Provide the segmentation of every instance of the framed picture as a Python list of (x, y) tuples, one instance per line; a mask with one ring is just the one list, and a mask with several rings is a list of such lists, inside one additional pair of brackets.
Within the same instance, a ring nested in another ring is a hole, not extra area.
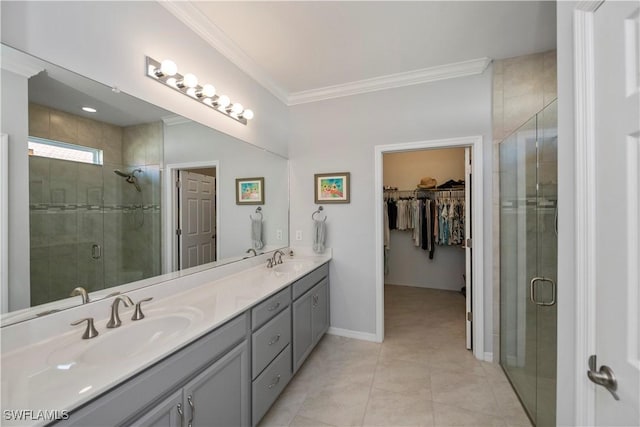
[(326, 203), (350, 203), (350, 172), (343, 172), (341, 173), (335, 173), (315, 174), (315, 204)]
[(258, 177), (254, 178), (236, 178), (236, 204), (241, 205), (261, 205), (265, 203), (264, 182), (264, 177)]

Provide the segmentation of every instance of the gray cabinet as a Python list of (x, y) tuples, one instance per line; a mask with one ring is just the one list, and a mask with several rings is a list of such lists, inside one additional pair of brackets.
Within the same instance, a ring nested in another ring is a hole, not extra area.
[(160, 403), (148, 411), (132, 424), (133, 427), (183, 427), (184, 420), (183, 394), (182, 390), (178, 390)]
[(243, 426), (249, 424), (249, 410), (250, 376), (247, 343), (242, 343), (187, 384), (183, 389), (185, 409), (185, 415), (187, 419), (186, 426), (203, 427), (214, 427)]
[(132, 426), (139, 427), (173, 426), (214, 427), (241, 426), (249, 424), (249, 385), (248, 354), (247, 343), (242, 343), (236, 347), (189, 382), (182, 388), (160, 403), (144, 413)]
[(293, 331), (293, 369), (294, 373), (297, 371), (323, 335), (328, 330), (329, 324), (329, 281), (327, 276), (296, 300), (293, 303), (292, 317)]

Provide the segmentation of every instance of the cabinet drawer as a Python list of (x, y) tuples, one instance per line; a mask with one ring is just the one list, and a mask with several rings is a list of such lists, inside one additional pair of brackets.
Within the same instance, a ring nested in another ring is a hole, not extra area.
[(253, 425), (256, 425), (268, 410), (287, 384), (291, 376), (291, 349), (288, 345), (253, 383), (252, 396), (252, 417)]
[(252, 379), (259, 375), (264, 369), (282, 350), (286, 346), (290, 343), (291, 333), (291, 311), (289, 306), (287, 308), (252, 335)]
[(301, 296), (310, 289), (321, 280), (329, 274), (329, 267), (328, 262), (310, 273), (304, 277), (293, 283), (292, 288), (293, 296), (293, 300), (294, 300)]
[(288, 287), (253, 308), (251, 312), (252, 318), (252, 330), (256, 330), (265, 323), (285, 308), (289, 306), (291, 300), (290, 287)]

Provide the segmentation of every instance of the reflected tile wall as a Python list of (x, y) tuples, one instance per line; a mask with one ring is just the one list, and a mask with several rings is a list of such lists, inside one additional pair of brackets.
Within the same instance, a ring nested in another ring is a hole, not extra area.
[[(124, 128), (30, 103), (29, 112), (30, 135), (102, 149), (104, 165), (101, 166), (30, 156), (30, 188), (31, 294), (32, 306), (68, 296), (73, 287), (80, 285), (92, 291), (157, 275), (161, 272), (161, 241), (160, 204), (161, 190), (160, 167), (163, 155), (163, 127), (161, 121)], [(133, 185), (113, 172), (119, 170), (128, 173), (137, 168), (143, 169), (137, 176), (142, 192), (138, 192)], [(101, 257), (94, 259), (94, 245), (101, 249)]]

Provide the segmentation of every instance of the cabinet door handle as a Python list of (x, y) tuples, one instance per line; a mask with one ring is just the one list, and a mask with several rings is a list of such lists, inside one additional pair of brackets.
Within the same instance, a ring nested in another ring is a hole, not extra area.
[(188, 422), (188, 427), (192, 427), (195, 414), (195, 405), (193, 401), (193, 399), (191, 395), (190, 394), (187, 398), (187, 400), (191, 410), (190, 418)]
[(317, 307), (318, 306), (319, 296), (316, 294), (317, 295), (313, 295), (313, 307)]
[(273, 311), (278, 309), (280, 305), (280, 302), (278, 302), (270, 307), (268, 307), (268, 311)]
[(271, 389), (276, 386), (279, 382), (281, 377), (281, 375), (277, 375), (277, 376), (273, 382), (267, 387), (270, 389)]
[(177, 410), (180, 416), (180, 426), (183, 427), (184, 427), (184, 413), (181, 402), (180, 404), (179, 402), (177, 405)]
[(278, 334), (276, 336), (272, 338), (270, 342), (267, 344), (270, 346), (278, 342), (281, 336), (282, 335)]

